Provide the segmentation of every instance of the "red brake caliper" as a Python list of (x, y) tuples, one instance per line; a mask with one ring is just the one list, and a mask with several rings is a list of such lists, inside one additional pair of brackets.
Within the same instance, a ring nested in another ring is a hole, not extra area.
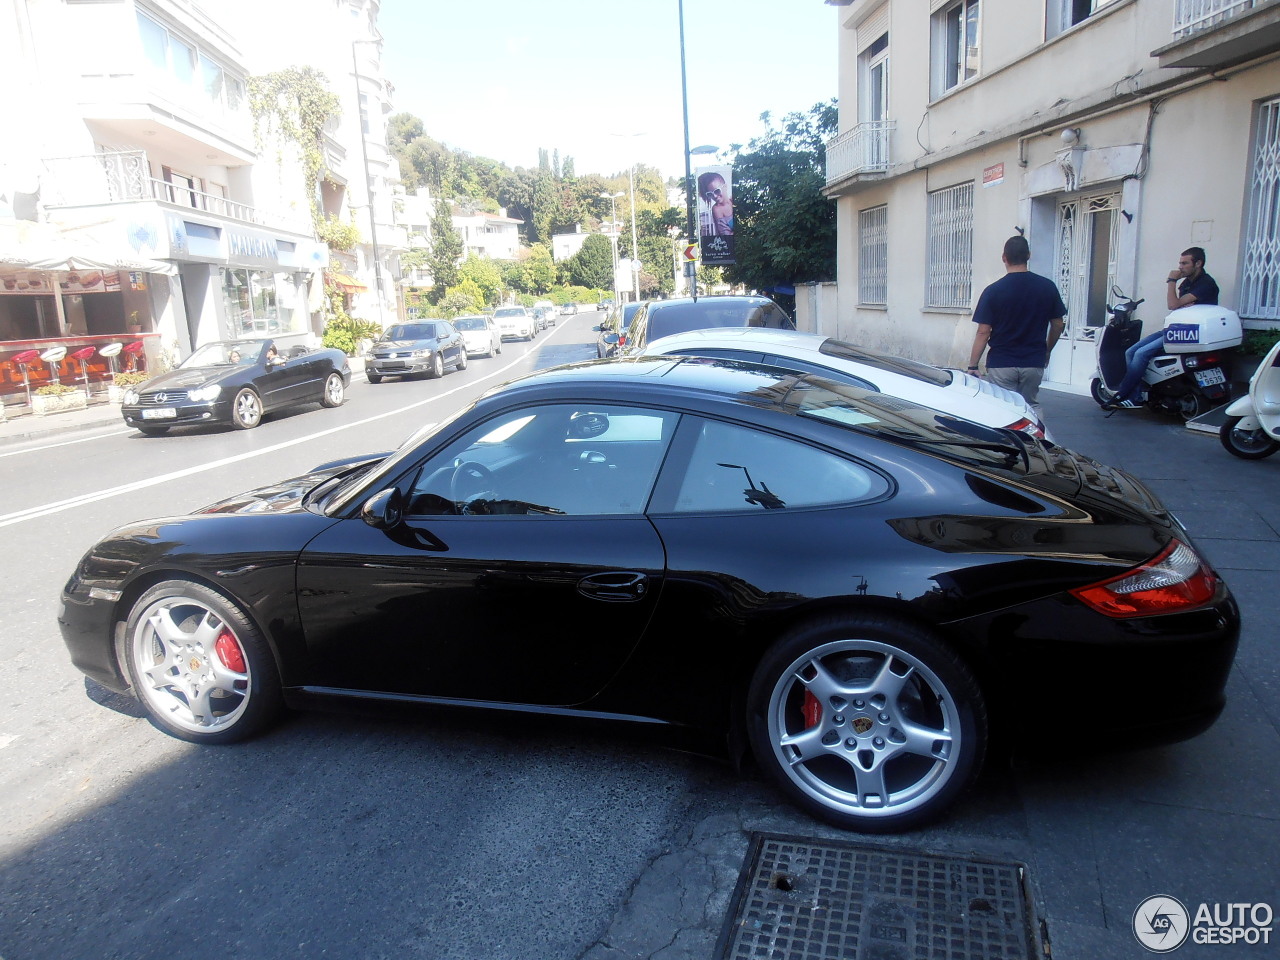
[(802, 711), (806, 725), (805, 729), (810, 729), (816, 726), (820, 723), (822, 716), (822, 708), (820, 703), (812, 693), (806, 690)]
[(247, 673), (243, 652), (234, 634), (229, 629), (225, 628), (220, 634), (215, 644), (215, 650), (222, 663), (230, 670), (237, 673)]

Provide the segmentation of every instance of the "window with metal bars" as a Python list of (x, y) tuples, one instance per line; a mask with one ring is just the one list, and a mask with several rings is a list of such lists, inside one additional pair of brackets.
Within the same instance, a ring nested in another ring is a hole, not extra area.
[(926, 305), (934, 307), (969, 307), (972, 299), (973, 229), (973, 182), (968, 182), (928, 193), (927, 207), (928, 229), (928, 255), (926, 285)]
[(887, 305), (887, 205), (875, 207), (859, 211), (859, 303), (877, 305)]
[(1243, 248), (1241, 285), (1240, 314), (1249, 318), (1275, 320), (1280, 318), (1280, 97), (1259, 104), (1256, 117), (1247, 225)]

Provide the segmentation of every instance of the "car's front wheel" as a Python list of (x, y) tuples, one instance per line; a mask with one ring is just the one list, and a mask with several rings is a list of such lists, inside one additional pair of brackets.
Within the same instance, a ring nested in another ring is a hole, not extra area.
[(124, 664), (135, 694), (156, 724), (178, 738), (199, 743), (225, 743), (243, 739), (261, 731), (274, 720), (282, 705), (279, 676), (273, 658), (261, 633), (237, 605), (219, 592), (196, 582), (171, 580), (150, 587), (134, 604), (125, 627)]
[(345, 398), (345, 388), (342, 377), (336, 373), (331, 373), (327, 379), (321, 402), (323, 406), (331, 408), (341, 406)]
[(428, 372), (428, 377), (432, 379), (437, 379), (443, 376), (444, 370), (444, 365), (441, 353), (437, 351), (433, 355), (430, 368)]
[(240, 429), (251, 429), (257, 426), (261, 421), (263, 412), (260, 398), (254, 390), (246, 387), (240, 390), (236, 395), (232, 404), (232, 419), (235, 426)]
[(893, 832), (913, 827), (940, 814), (978, 774), (987, 746), (987, 716), (979, 686), (964, 661), (931, 632), (908, 621), (879, 613), (827, 617), (798, 626), (780, 638), (761, 660), (751, 681), (748, 700), (748, 734), (758, 761), (797, 805), (840, 827), (867, 832)]
[(380, 384), (383, 379), (382, 375), (366, 372), (367, 381), (371, 384)]

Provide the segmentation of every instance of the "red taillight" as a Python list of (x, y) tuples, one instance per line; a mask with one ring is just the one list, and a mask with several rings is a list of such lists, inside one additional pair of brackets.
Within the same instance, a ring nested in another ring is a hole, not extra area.
[(1218, 578), (1192, 548), (1175, 539), (1157, 556), (1134, 570), (1106, 580), (1069, 591), (1092, 609), (1112, 618), (1129, 618), (1177, 612), (1201, 606), (1210, 601), (1216, 593)]
[(1022, 431), (1034, 436), (1040, 439), (1044, 439), (1044, 430), (1041, 424), (1028, 418), (1023, 418), (1007, 425), (1006, 429)]
[(627, 338), (625, 334), (619, 336), (619, 340), (618, 342), (619, 346), (625, 346), (627, 342)]

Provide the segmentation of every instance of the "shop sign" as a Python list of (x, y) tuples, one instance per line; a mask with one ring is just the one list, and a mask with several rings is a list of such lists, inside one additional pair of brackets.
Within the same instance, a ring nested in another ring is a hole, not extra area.
[(983, 187), (989, 187), (997, 185), (1003, 182), (1005, 173), (1004, 162), (989, 166), (983, 169), (982, 183)]
[(0, 294), (17, 295), (47, 295), (53, 292), (49, 274), (26, 271), (19, 271), (13, 274), (4, 276), (0, 282)]
[(268, 235), (225, 229), (228, 249), (228, 258), (231, 263), (263, 263), (275, 265), (281, 261), (276, 239)]

